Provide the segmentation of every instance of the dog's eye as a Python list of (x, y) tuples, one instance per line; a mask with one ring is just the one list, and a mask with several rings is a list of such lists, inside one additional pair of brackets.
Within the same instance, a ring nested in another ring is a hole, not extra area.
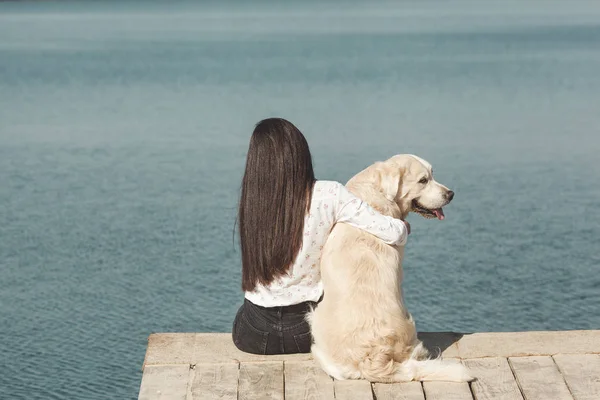
[(428, 181), (427, 177), (422, 177), (424, 178), (420, 179), (419, 183), (424, 184), (426, 184)]

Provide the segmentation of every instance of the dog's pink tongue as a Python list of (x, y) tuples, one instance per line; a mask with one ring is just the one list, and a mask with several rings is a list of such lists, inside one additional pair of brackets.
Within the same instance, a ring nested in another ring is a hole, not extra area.
[(438, 208), (440, 209), (434, 209), (433, 212), (438, 219), (439, 220), (443, 220), (445, 217), (444, 213), (442, 208)]

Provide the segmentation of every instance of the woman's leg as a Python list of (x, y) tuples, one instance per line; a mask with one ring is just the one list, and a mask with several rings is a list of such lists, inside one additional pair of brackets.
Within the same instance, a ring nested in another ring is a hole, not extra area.
[(277, 354), (309, 353), (312, 343), (310, 328), (306, 320), (306, 314), (309, 310), (309, 303), (304, 303), (287, 307), (280, 307), (266, 308), (255, 305), (246, 299), (236, 314), (233, 326), (232, 335), (234, 343), (238, 349), (245, 352), (264, 355)]
[(303, 353), (310, 353), (312, 342), (312, 337), (308, 323), (304, 321), (299, 325), (287, 331), (283, 331), (284, 351), (285, 354)]
[(257, 316), (248, 306), (248, 301), (246, 300), (239, 309), (234, 320), (232, 332), (233, 342), (239, 350), (249, 353), (258, 354), (270, 354), (267, 350), (267, 344), (270, 336), (266, 326), (265, 322), (260, 320), (260, 316)]
[(310, 307), (316, 307), (317, 303), (310, 302), (306, 302), (296, 306), (292, 306), (290, 311), (283, 316), (282, 320), (283, 324), (283, 332), (284, 351), (286, 354), (299, 353), (309, 353), (312, 345), (312, 337), (309, 324), (306, 320), (306, 314), (310, 311)]

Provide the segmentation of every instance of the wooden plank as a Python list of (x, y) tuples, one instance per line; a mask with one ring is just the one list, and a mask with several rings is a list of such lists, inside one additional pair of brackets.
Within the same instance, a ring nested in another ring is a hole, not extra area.
[(214, 399), (233, 400), (237, 398), (239, 363), (228, 363), (226, 364), (196, 364), (192, 370), (191, 383), (189, 391), (192, 399), (197, 400), (203, 399), (210, 400)]
[(600, 354), (600, 330), (591, 330), (589, 331), (555, 331), (533, 332), (509, 332), (465, 334), (458, 343), (459, 358), (503, 357), (566, 354)]
[(428, 400), (471, 400), (473, 399), (470, 388), (468, 383), (446, 382), (430, 381), (432, 382), (423, 382), (423, 387), (425, 394), (425, 398)]
[[(553, 357), (570, 390), (575, 400), (596, 400), (600, 399), (600, 355), (594, 354), (582, 354), (580, 355), (556, 355)], [(600, 346), (600, 342), (597, 344)]]
[(141, 384), (138, 400), (186, 400), (188, 383), (190, 374), (190, 365), (162, 365), (160, 366), (149, 366), (145, 368)]
[[(461, 334), (448, 332), (438, 333), (418, 333), (427, 348), (435, 352), (437, 348), (441, 349), (445, 357), (475, 358), (484, 357), (499, 357), (587, 353), (592, 354), (600, 354), (600, 330), (585, 331), (490, 333)], [(311, 354), (275, 355), (264, 356), (241, 352), (233, 344), (230, 333), (159, 333), (150, 335), (144, 365), (214, 363), (256, 361), (307, 361), (312, 359)]]
[(310, 353), (281, 355), (259, 355), (242, 352), (236, 348), (229, 333), (196, 333), (193, 348), (187, 349), (192, 353), (191, 358), (191, 363), (224, 362), (255, 362), (264, 361), (268, 362), (277, 361), (305, 361), (312, 360), (312, 356)]
[(373, 396), (370, 382), (363, 380), (343, 380), (345, 381), (334, 380), (334, 390), (335, 398), (339, 400), (348, 400), (359, 399), (372, 400)]
[(471, 387), (476, 400), (522, 400), (523, 398), (518, 387), (506, 358), (483, 358), (481, 359), (474, 359), (464, 360), (463, 362), (470, 370), (470, 371), (476, 378)]
[(373, 389), (377, 400), (425, 400), (421, 384), (422, 383), (413, 381), (411, 382), (389, 384), (377, 383), (373, 384)]
[(284, 388), (283, 361), (275, 362), (243, 363), (240, 365), (239, 384), (238, 388), (239, 400), (284, 400)]
[(307, 399), (316, 400), (330, 400), (334, 399), (334, 391), (333, 380), (313, 361), (296, 362), (287, 360), (284, 364), (285, 396), (285, 400), (303, 400)]
[(195, 334), (189, 333), (167, 333), (163, 334), (153, 334), (149, 336), (147, 350), (144, 363), (144, 368), (146, 365), (167, 364), (192, 364), (191, 359), (192, 350), (194, 346)]
[(573, 400), (568, 388), (563, 378), (556, 365), (550, 356), (532, 356), (528, 357), (514, 357), (509, 359), (509, 363), (513, 371), (520, 389), (526, 400)]
[[(597, 377), (600, 376), (600, 331), (590, 331), (495, 333), (458, 334), (452, 333), (419, 333), (427, 348), (440, 348), (447, 357), (456, 354), (462, 358), (501, 357), (489, 359), (469, 360), (464, 363), (470, 368), (478, 368), (472, 373), (479, 379), (471, 385), (474, 392), (480, 398), (488, 398), (497, 392), (496, 398), (518, 399), (522, 398), (517, 386), (506, 373), (508, 364), (506, 357), (553, 355), (560, 373), (565, 376), (567, 388), (575, 399), (600, 399)], [(284, 380), (290, 379), (290, 386), (284, 389), (292, 398), (305, 398), (315, 391), (317, 398), (331, 399), (335, 395), (333, 381), (322, 372), (313, 362), (310, 354), (263, 356), (244, 353), (235, 348), (230, 334), (181, 333), (177, 334), (154, 334), (149, 337), (144, 365), (148, 372), (143, 375), (139, 397), (145, 399), (180, 397), (182, 388), (186, 387), (188, 399), (202, 392), (198, 389), (209, 381), (197, 381), (205, 372), (216, 381), (206, 396), (218, 396), (227, 398), (232, 396), (232, 382), (231, 373), (236, 367), (210, 373), (202, 369), (205, 363), (230, 363), (268, 361), (284, 362)], [(556, 380), (547, 359), (542, 357), (544, 364), (539, 366), (544, 372), (539, 376), (530, 370), (531, 365), (521, 365), (519, 360), (511, 362), (524, 394), (532, 398), (542, 398), (544, 389), (555, 397), (568, 399), (560, 380)], [(424, 394), (416, 382), (389, 385), (373, 384), (373, 389), (380, 399), (412, 398), (422, 400)], [(430, 399), (435, 397), (440, 390), (436, 387), (437, 383), (426, 382), (424, 387)], [(465, 391), (456, 384), (445, 383), (444, 388), (452, 388), (451, 392)], [(341, 386), (338, 390), (341, 396), (346, 396), (345, 387)], [(198, 364), (190, 371), (189, 364)], [(445, 389), (445, 395), (449, 396), (449, 389)], [(550, 387), (562, 387), (562, 389), (550, 389)], [(286, 372), (288, 362), (291, 370)], [(528, 389), (531, 385), (539, 389)]]
[[(442, 381), (428, 381), (423, 383), (423, 388), (426, 400), (472, 400), (472, 394), (468, 383), (462, 383)], [(461, 361), (457, 359), (446, 358), (445, 363), (460, 363)]]
[(242, 352), (236, 348), (229, 333), (157, 333), (149, 336), (144, 365), (175, 364), (194, 364), (217, 363), (270, 361), (301, 361), (312, 360), (311, 354), (271, 355), (258, 355)]

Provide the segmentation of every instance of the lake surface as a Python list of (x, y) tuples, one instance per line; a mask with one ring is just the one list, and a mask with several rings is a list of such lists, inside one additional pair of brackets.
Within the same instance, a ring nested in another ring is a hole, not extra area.
[(406, 252), (404, 292), (420, 331), (492, 331), (600, 329), (600, 2), (443, 2), (431, 1), (375, 4), (311, 2), (288, 6), (260, 2), (246, 3), (70, 2), (0, 2), (0, 391), (5, 399), (136, 399), (147, 337), (152, 332), (229, 331), (234, 314), (241, 301), (239, 252), (234, 235), (236, 205), (249, 137), (256, 121), (278, 115), (291, 120), (304, 132), (310, 144), (318, 177), (343, 182), (372, 162), (400, 153), (415, 153), (433, 163), (437, 179), (457, 192), (443, 222), (410, 217), (413, 230)]

